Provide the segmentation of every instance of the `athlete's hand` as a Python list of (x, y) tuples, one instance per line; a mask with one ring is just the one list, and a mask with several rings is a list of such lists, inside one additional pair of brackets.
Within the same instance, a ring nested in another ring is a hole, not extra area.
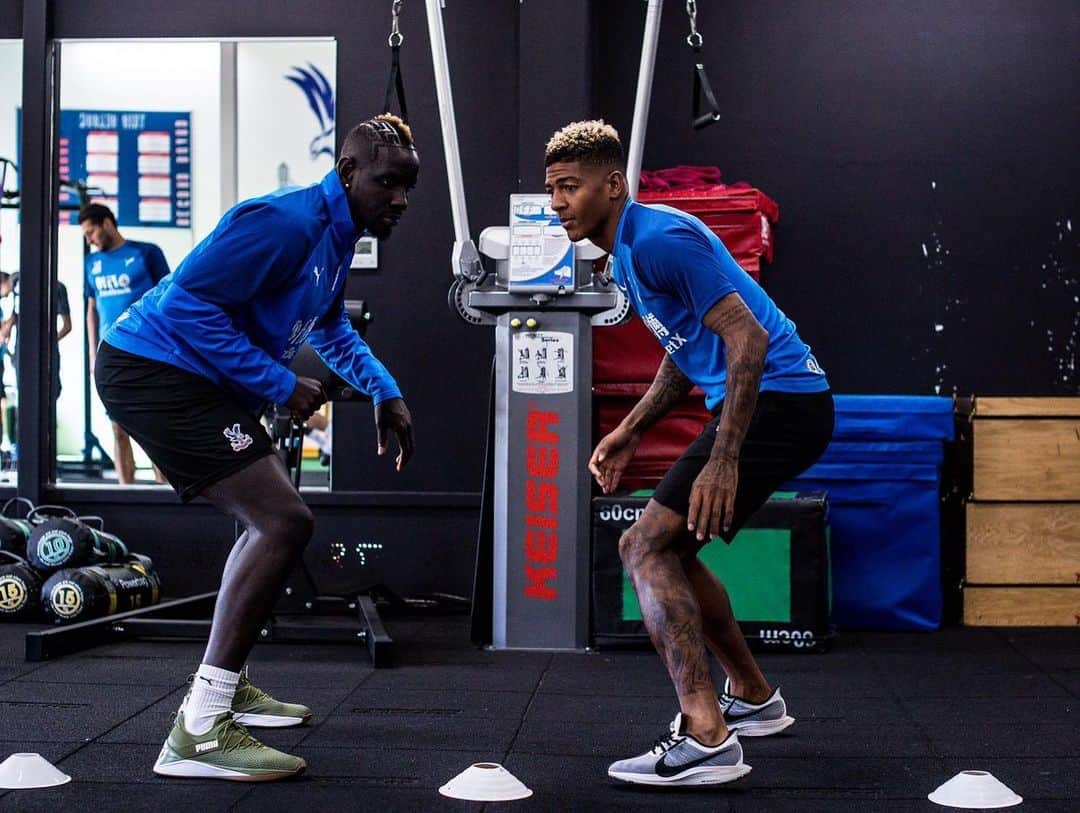
[(400, 472), (408, 462), (414, 451), (413, 431), (411, 415), (403, 399), (399, 398), (391, 398), (375, 406), (375, 419), (378, 435), (378, 453), (381, 457), (386, 453), (388, 446), (388, 435), (392, 431), (397, 439), (399, 450), (396, 460), (396, 469)]
[(298, 376), (293, 392), (284, 406), (290, 410), (293, 416), (305, 421), (320, 408), (327, 399), (320, 382), (315, 379)]
[(610, 494), (617, 488), (622, 475), (633, 457), (641, 437), (633, 432), (620, 428), (616, 428), (599, 442), (590, 459), (588, 466), (590, 471), (605, 494)]
[(729, 531), (733, 521), (735, 499), (738, 483), (738, 460), (730, 458), (716, 458), (708, 461), (696, 479), (692, 488), (688, 516), (688, 530), (696, 535), (697, 540), (702, 541), (710, 540), (720, 534), (721, 529), (725, 532)]

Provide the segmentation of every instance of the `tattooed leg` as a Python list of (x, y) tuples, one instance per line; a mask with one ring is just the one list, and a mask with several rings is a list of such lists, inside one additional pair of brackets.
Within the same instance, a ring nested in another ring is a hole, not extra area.
[(643, 516), (620, 539), (620, 556), (636, 590), (646, 628), (673, 681), (683, 715), (688, 719), (688, 730), (704, 744), (715, 745), (723, 741), (727, 732), (717, 701), (717, 692), (709, 671), (708, 657), (702, 630), (701, 612), (675, 545), (685, 534), (685, 518), (651, 500)]
[(754, 703), (764, 702), (772, 693), (772, 689), (757, 664), (735, 619), (727, 592), (720, 580), (694, 554), (683, 557), (682, 564), (701, 612), (703, 635), (709, 648), (717, 658), (730, 680), (730, 691), (735, 695)]

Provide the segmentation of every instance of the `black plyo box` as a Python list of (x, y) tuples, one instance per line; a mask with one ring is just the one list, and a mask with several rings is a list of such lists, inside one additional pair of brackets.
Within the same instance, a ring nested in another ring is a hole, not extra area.
[[(704, 546), (698, 556), (725, 585), (742, 631), (754, 649), (784, 649), (796, 651), (823, 651), (834, 636), (829, 617), (831, 600), (827, 495), (818, 492), (796, 493), (781, 492), (774, 495), (747, 523), (730, 545), (716, 538)], [(595, 647), (648, 644), (648, 639), (632, 585), (625, 573), (618, 553), (618, 540), (640, 515), (649, 499), (648, 495), (594, 498), (592, 514), (592, 635)]]

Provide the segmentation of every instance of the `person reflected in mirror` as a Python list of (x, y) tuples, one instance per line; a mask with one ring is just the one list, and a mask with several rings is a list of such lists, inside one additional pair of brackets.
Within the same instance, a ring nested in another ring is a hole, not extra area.
[[(152, 243), (125, 239), (118, 228), (115, 215), (109, 207), (99, 203), (91, 203), (79, 210), (78, 219), (85, 241), (95, 250), (87, 255), (84, 263), (86, 299), (86, 322), (89, 339), (89, 369), (93, 372), (101, 337), (125, 310), (171, 272), (161, 248)], [(111, 420), (113, 435), (113, 457), (119, 484), (135, 483), (136, 465), (129, 435), (115, 420)], [(155, 467), (155, 479), (160, 483), (166, 482), (160, 471)]]

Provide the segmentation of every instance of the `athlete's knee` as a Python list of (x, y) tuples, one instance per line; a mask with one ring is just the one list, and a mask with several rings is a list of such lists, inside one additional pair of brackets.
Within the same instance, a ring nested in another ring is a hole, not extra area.
[(620, 557), (626, 570), (631, 573), (640, 567), (651, 555), (655, 555), (663, 551), (667, 541), (660, 536), (642, 527), (640, 523), (635, 523), (621, 535), (619, 543), (619, 551)]
[(298, 501), (276, 507), (267, 521), (268, 530), (273, 536), (292, 547), (301, 550), (306, 547), (311, 538), (314, 528), (314, 517), (310, 509), (303, 502)]
[(290, 531), (290, 535), (298, 541), (302, 540), (302, 545), (306, 546), (312, 537), (315, 520), (312, 512), (306, 504), (299, 502), (292, 506), (288, 515), (288, 523)]

